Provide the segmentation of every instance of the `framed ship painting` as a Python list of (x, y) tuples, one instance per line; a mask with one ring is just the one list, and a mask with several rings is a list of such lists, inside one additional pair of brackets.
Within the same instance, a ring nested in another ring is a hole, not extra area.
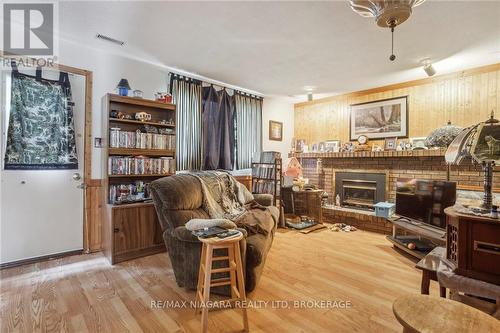
[(356, 140), (360, 135), (364, 135), (370, 139), (382, 139), (390, 137), (395, 137), (404, 138), (408, 136), (408, 103), (407, 96), (351, 105), (350, 120), (350, 141)]

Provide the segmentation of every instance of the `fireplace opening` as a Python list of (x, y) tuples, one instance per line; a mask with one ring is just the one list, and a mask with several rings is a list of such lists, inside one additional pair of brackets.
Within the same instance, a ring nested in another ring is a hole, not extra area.
[(373, 209), (373, 207), (376, 203), (376, 182), (372, 181), (368, 181), (352, 180), (343, 180), (342, 186), (343, 192), (343, 201), (345, 205), (356, 206)]
[(336, 192), (340, 197), (342, 206), (350, 207), (352, 208), (373, 210), (376, 203), (383, 201), (385, 201), (385, 174), (369, 173), (336, 172), (336, 179), (335, 184)]

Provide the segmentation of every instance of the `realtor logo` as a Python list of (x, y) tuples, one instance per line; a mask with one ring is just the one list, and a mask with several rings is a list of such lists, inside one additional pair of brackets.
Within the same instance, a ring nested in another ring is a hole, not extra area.
[(33, 56), (50, 56), (54, 54), (54, 4), (50, 3), (11, 3), (3, 5), (3, 30), (4, 52), (7, 54)]

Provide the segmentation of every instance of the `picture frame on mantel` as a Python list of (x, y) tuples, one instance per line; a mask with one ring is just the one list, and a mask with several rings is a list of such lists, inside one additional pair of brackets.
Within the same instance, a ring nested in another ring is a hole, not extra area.
[(269, 140), (278, 141), (282, 141), (283, 139), (283, 123), (281, 122), (270, 120), (269, 123)]
[(403, 138), (408, 138), (408, 96), (398, 97), (351, 105), (350, 116), (350, 140), (355, 141), (360, 135), (364, 135), (369, 139), (382, 139), (394, 137)]

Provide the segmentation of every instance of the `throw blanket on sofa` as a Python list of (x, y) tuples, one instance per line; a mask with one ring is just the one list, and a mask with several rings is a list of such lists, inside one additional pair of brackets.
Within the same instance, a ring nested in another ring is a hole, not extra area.
[(203, 195), (203, 200), (202, 207), (212, 219), (227, 219), (233, 221), (239, 227), (246, 229), (249, 234), (253, 234), (260, 233), (266, 235), (271, 232), (274, 226), (269, 221), (266, 210), (266, 207), (262, 206), (255, 202), (252, 194), (230, 174), (224, 171), (201, 171), (189, 173), (191, 176), (195, 177), (200, 181)]

